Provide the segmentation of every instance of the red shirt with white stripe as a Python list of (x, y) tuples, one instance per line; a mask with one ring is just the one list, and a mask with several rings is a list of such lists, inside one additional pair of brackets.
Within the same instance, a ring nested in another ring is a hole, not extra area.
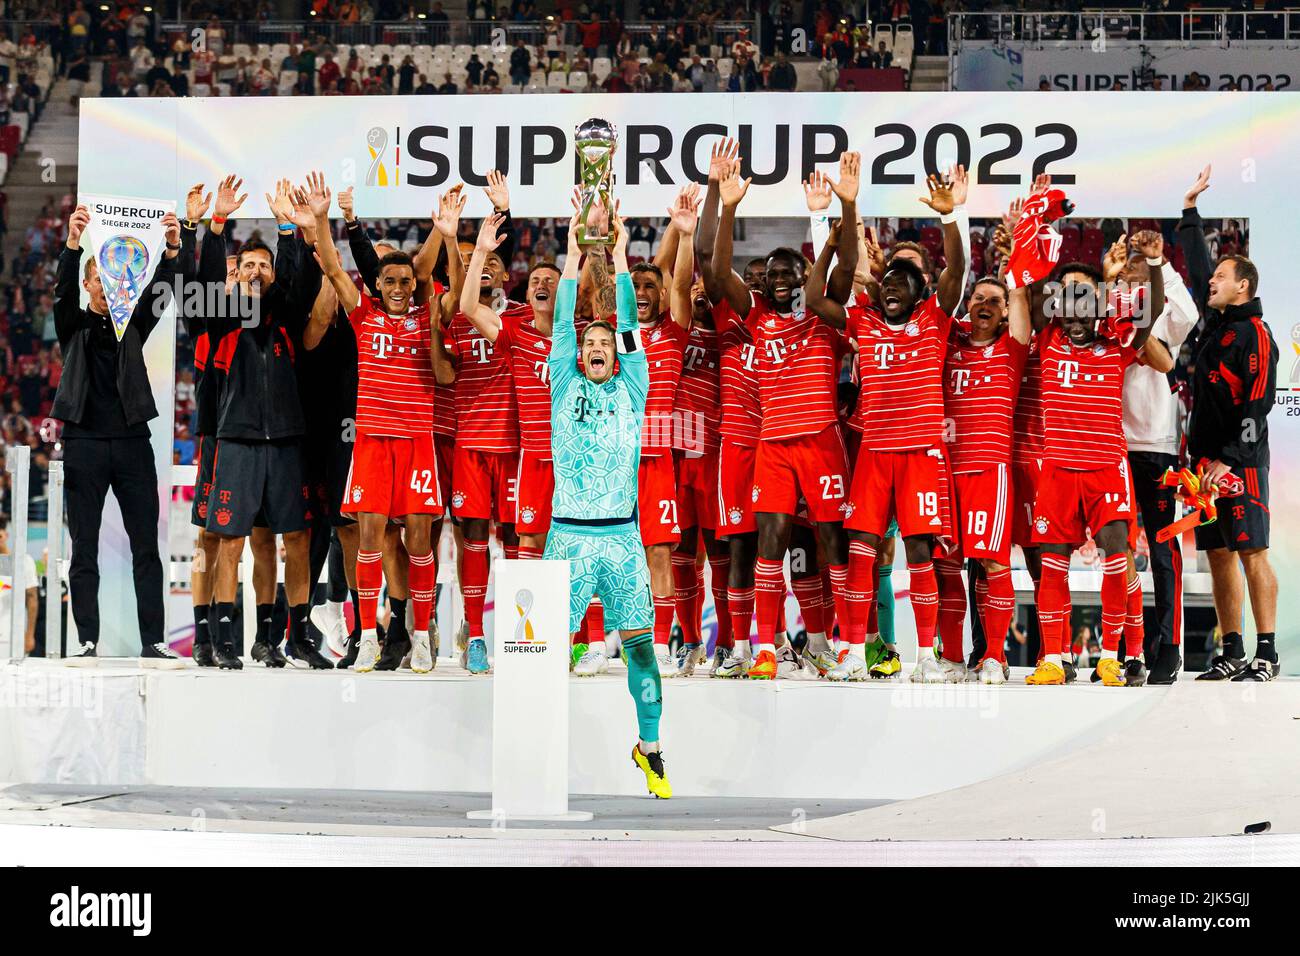
[(663, 313), (657, 322), (639, 327), (648, 364), (649, 385), (642, 436), (642, 457), (658, 457), (672, 447), (674, 410), (683, 368), (684, 351), (689, 335), (688, 330), (677, 324), (668, 313)]
[(430, 311), (427, 304), (416, 307), (399, 316), (389, 316), (377, 300), (363, 296), (348, 317), (356, 337), (358, 362), (356, 429), (359, 434), (374, 436), (407, 437), (431, 434), (435, 401), (435, 381), (432, 367)]
[(551, 452), (551, 404), (548, 361), (552, 343), (551, 337), (541, 334), (530, 320), (516, 324), (503, 324), (495, 343), (497, 349), (507, 353), (514, 388), (521, 448), (527, 451), (542, 454), (549, 459)]
[(1042, 397), (1044, 409), (1045, 461), (1070, 470), (1089, 471), (1111, 467), (1126, 458), (1127, 448), (1122, 425), (1122, 388), (1126, 369), (1139, 359), (1136, 351), (1111, 339), (1098, 338), (1084, 348), (1073, 345), (1060, 327), (1053, 323), (1038, 334), (1042, 364)]
[(673, 449), (688, 452), (715, 451), (720, 445), (720, 426), (722, 411), (720, 401), (720, 368), (719, 335), (716, 330), (692, 323), (683, 355), (683, 366), (677, 400), (673, 440)]
[(760, 439), (765, 440), (786, 440), (819, 433), (838, 421), (836, 395), (837, 372), (844, 345), (843, 335), (812, 312), (800, 309), (786, 316), (776, 312), (765, 298), (755, 293), (747, 323), (752, 333), (758, 360), (759, 393), (762, 416)]
[(757, 354), (748, 324), (738, 317), (727, 301), (723, 300), (713, 307), (714, 322), (718, 332), (719, 349), (721, 357), (720, 398), (722, 413), (719, 436), (727, 442), (745, 447), (755, 447), (759, 439), (762, 421), (759, 393)]
[[(455, 393), (457, 416), (457, 445), (470, 450), (497, 453), (512, 453), (519, 449), (519, 436), (512, 378), (507, 352), (485, 338), (459, 310), (452, 321), (447, 341), (449, 352), (457, 358)], [(532, 320), (532, 307), (523, 303), (509, 302), (500, 316), (502, 327)]]
[(1010, 463), (1013, 419), (1023, 366), (1028, 353), (1028, 345), (1019, 343), (1006, 330), (992, 342), (979, 345), (972, 343), (968, 330), (953, 331), (944, 372), (945, 410), (952, 424), (947, 433), (949, 457), (954, 473), (974, 472)]
[(849, 426), (862, 433), (862, 448), (877, 451), (898, 451), (941, 447), (944, 440), (944, 405), (943, 372), (953, 318), (940, 307), (937, 294), (916, 307), (906, 322), (892, 326), (873, 306), (854, 310), (849, 317), (857, 317), (849, 332), (857, 341), (860, 392)]
[(1042, 386), (1042, 368), (1039, 336), (1035, 335), (1029, 343), (1027, 356), (1022, 371), (1018, 396), (1013, 417), (1013, 461), (1026, 463), (1040, 461), (1044, 452)]

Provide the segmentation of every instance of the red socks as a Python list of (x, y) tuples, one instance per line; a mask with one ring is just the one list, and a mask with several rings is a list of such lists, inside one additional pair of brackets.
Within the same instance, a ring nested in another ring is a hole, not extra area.
[(909, 563), (911, 597), (918, 636), (918, 647), (924, 649), (933, 647), (937, 627), (938, 609), (938, 587), (934, 566), (930, 560), (917, 564)]
[(700, 592), (700, 585), (696, 570), (696, 555), (673, 552), (671, 559), (675, 593), (676, 617), (682, 628), (684, 644), (699, 644), (701, 624), (698, 603)]
[(847, 565), (844, 565), (844, 579), (838, 595), (833, 586), (831, 568), (823, 567), (820, 572), (822, 588), (823, 622), (828, 638), (832, 637), (838, 620), (843, 621), (847, 612), (844, 602), (844, 592), (847, 581)]
[(710, 572), (710, 586), (715, 606), (715, 613), (717, 621), (717, 636), (715, 646), (727, 648), (733, 647), (732, 623), (728, 605), (728, 585), (730, 565), (730, 556), (713, 557), (709, 556)]
[(1118, 652), (1128, 608), (1127, 585), (1127, 555), (1122, 553), (1107, 556), (1102, 563), (1103, 578), (1101, 587), (1102, 621), (1102, 647), (1104, 651)]
[(665, 646), (669, 645), (675, 608), (674, 597), (653, 595), (653, 626), (654, 644)]
[(1143, 654), (1144, 636), (1144, 623), (1143, 600), (1140, 580), (1135, 573), (1131, 581), (1127, 581), (1127, 611), (1124, 629), (1124, 644), (1126, 657), (1136, 657)]
[(421, 555), (409, 554), (408, 584), (413, 616), (414, 632), (428, 632), (431, 613), (436, 571), (435, 556), (433, 550)]
[[(940, 560), (933, 563), (937, 574), (938, 625), (944, 659), (955, 662), (963, 662), (963, 633), (967, 604), (960, 561)], [(913, 584), (913, 601), (916, 602), (916, 588)]]
[(987, 580), (981, 618), (985, 634), (986, 644), (985, 658), (992, 658), (1005, 663), (1005, 643), (1010, 623), (1015, 613), (1015, 595), (1011, 571), (1008, 567), (999, 570), (987, 572)]
[(841, 634), (843, 641), (858, 647), (859, 654), (865, 642), (867, 633), (872, 632), (869, 620), (875, 596), (874, 586), (877, 551), (872, 545), (860, 540), (852, 540), (849, 544), (849, 560), (845, 596), (846, 613), (842, 621)]
[(543, 550), (531, 547), (521, 546), (517, 550), (517, 558), (520, 560), (541, 560), (543, 555)]
[(362, 630), (374, 631), (376, 627), (377, 603), (383, 580), (382, 559), (382, 552), (370, 552), (358, 551), (356, 575), (357, 589), (360, 605), (357, 609)]
[(471, 639), (484, 637), (483, 615), (489, 570), (488, 545), (486, 541), (475, 541), (464, 541), (462, 593), (465, 617), (467, 622)]
[(791, 586), (802, 613), (805, 629), (809, 634), (826, 632), (823, 618), (822, 587), (821, 576), (817, 575), (794, 579)]
[(727, 592), (727, 605), (731, 622), (731, 634), (734, 647), (734, 641), (739, 640), (746, 641), (750, 640), (752, 623), (755, 611), (755, 589), (752, 587), (747, 589), (735, 589), (729, 588)]
[(774, 645), (779, 615), (785, 592), (783, 569), (783, 562), (758, 558), (755, 564), (755, 593), (756, 613), (758, 624), (758, 644), (763, 645)]
[(1045, 552), (1041, 558), (1042, 567), (1039, 590), (1039, 616), (1042, 654), (1063, 654), (1063, 634), (1069, 630), (1069, 619), (1064, 617), (1069, 595), (1068, 573), (1069, 559), (1065, 556)]

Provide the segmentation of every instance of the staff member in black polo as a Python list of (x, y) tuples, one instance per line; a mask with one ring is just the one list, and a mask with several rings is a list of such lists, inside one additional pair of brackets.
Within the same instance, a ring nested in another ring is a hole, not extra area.
[(163, 217), (167, 248), (152, 282), (144, 289), (119, 343), (93, 256), (87, 260), (80, 282), (89, 295), (89, 309), (79, 306), (78, 274), (81, 256), (80, 241), (90, 217), (87, 207), (79, 205), (69, 219), (69, 234), (58, 265), (54, 308), (58, 340), (64, 356), (64, 368), (50, 416), (62, 421), (68, 528), (73, 543), (69, 580), (72, 610), (81, 644), (79, 652), (69, 657), (69, 663), (95, 664), (100, 627), (98, 603), (100, 525), (106, 494), (111, 488), (119, 504), (130, 545), (141, 642), (141, 664), (173, 668), (184, 664), (167, 646), (164, 628), (164, 580), (157, 540), (159, 513), (158, 482), (148, 422), (157, 416), (143, 354), (143, 344), (157, 324), (170, 289), (180, 245), (180, 225), (174, 213)]

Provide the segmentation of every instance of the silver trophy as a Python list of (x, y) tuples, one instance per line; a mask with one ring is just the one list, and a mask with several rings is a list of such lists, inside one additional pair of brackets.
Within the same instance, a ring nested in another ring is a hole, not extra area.
[(579, 159), (581, 181), (578, 238), (580, 244), (613, 245), (615, 240), (613, 224), (614, 208), (612, 189), (614, 180), (612, 159), (617, 145), (615, 126), (604, 119), (592, 118), (579, 125), (575, 132), (575, 146)]

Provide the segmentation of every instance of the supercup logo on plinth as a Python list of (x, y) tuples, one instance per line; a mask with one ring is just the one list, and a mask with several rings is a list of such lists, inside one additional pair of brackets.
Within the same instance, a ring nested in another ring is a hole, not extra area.
[(535, 633), (530, 617), (535, 601), (533, 593), (527, 589), (521, 589), (515, 594), (514, 605), (518, 616), (512, 639), (504, 643), (503, 653), (544, 653), (548, 650), (547, 641)]

